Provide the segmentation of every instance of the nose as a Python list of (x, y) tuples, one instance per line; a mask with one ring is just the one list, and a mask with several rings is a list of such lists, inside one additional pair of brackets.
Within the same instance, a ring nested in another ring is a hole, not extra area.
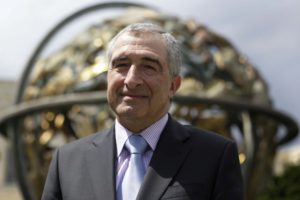
[(128, 70), (127, 74), (126, 75), (125, 80), (124, 82), (126, 86), (130, 89), (133, 89), (139, 86), (143, 83), (142, 77), (138, 69), (135, 65), (132, 65)]

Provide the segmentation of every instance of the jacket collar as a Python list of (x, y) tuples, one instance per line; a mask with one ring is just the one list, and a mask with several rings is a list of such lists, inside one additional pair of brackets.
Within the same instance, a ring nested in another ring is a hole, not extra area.
[(138, 200), (155, 200), (160, 199), (164, 192), (184, 161), (190, 149), (190, 146), (186, 144), (191, 134), (184, 129), (184, 127), (170, 117), (168, 121), (159, 140), (157, 147), (150, 162), (149, 167), (146, 173), (145, 178), (137, 197)]
[(88, 169), (88, 174), (90, 178), (93, 190), (95, 195), (95, 199), (101, 199), (105, 197), (107, 199), (115, 199), (115, 154), (115, 146), (114, 131), (114, 127), (108, 131), (102, 132), (97, 134), (93, 139), (86, 152), (86, 161)]

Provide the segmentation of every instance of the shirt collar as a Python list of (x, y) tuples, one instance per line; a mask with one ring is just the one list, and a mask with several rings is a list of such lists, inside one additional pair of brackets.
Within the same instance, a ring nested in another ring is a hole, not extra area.
[[(164, 116), (147, 128), (140, 133), (139, 133), (146, 141), (153, 151), (155, 150), (158, 140), (168, 120), (168, 114), (165, 114)], [(116, 118), (115, 127), (115, 135), (117, 150), (118, 157), (121, 153), (126, 141), (129, 136), (133, 134), (133, 133), (120, 124), (118, 120)]]

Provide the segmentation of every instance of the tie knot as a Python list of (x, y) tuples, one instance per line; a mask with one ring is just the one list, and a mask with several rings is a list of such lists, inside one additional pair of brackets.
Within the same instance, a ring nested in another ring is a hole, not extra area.
[(138, 135), (131, 135), (126, 142), (125, 145), (127, 149), (130, 153), (131, 154), (144, 154), (144, 153), (146, 150), (148, 145), (144, 138), (142, 136)]

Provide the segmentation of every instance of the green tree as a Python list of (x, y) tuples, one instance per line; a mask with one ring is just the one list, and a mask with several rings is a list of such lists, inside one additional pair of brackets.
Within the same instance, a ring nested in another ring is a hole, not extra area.
[(282, 174), (278, 176), (274, 176), (269, 185), (266, 191), (259, 200), (300, 200), (300, 165), (290, 165), (285, 168), (285, 170)]

